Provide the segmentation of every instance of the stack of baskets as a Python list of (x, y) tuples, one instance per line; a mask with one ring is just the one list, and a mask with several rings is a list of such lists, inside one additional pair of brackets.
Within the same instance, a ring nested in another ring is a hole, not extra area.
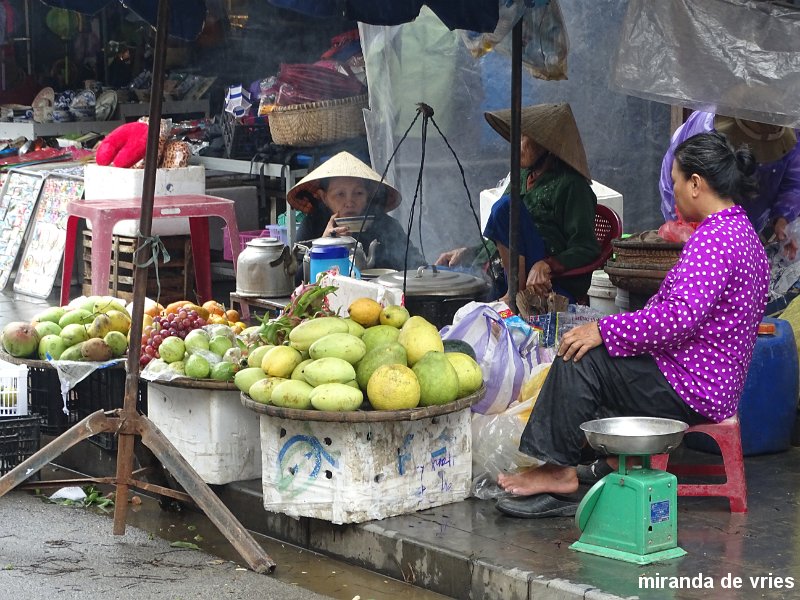
[(368, 95), (361, 95), (341, 99), (275, 107), (269, 115), (269, 126), (273, 141), (277, 144), (300, 147), (310, 147), (328, 144), (365, 135), (366, 131), (362, 110), (368, 106)]
[(657, 292), (668, 271), (676, 264), (684, 245), (680, 243), (661, 241), (645, 240), (642, 235), (612, 241), (613, 251), (613, 259), (608, 261), (604, 270), (609, 276), (610, 281), (617, 287), (632, 293), (650, 296)]

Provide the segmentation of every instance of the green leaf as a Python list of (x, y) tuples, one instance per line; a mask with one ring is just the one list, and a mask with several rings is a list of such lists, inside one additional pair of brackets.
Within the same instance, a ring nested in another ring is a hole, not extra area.
[(179, 541), (175, 541), (170, 544), (171, 547), (199, 550), (201, 549), (196, 544), (189, 542)]

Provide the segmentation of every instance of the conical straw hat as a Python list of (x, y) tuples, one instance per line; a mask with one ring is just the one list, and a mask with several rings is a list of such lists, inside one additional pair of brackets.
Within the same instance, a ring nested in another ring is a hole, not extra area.
[[(569, 104), (540, 104), (522, 108), (521, 117), (521, 134), (527, 136), (569, 165), (589, 180), (591, 179), (585, 152), (575, 120)], [(486, 112), (485, 117), (489, 124), (506, 139), (510, 141), (511, 109), (499, 110), (501, 111)]]
[(297, 197), (305, 192), (312, 195), (319, 189), (322, 180), (334, 177), (349, 177), (360, 178), (380, 184), (385, 192), (385, 202), (383, 206), (384, 211), (388, 212), (396, 208), (401, 203), (401, 196), (397, 190), (385, 182), (381, 183), (381, 176), (358, 158), (347, 152), (340, 152), (315, 169), (296, 184), (287, 194), (287, 201), (293, 208), (301, 208), (302, 204), (297, 201)]
[(797, 138), (794, 130), (788, 127), (767, 124), (720, 115), (716, 115), (714, 121), (714, 127), (717, 132), (724, 134), (736, 149), (744, 143), (749, 146), (758, 163), (767, 163), (776, 161), (782, 158), (792, 150), (797, 144)]

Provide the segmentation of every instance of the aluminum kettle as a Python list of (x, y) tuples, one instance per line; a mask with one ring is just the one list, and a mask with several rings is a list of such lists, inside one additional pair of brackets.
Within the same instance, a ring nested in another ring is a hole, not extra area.
[(294, 274), (296, 270), (296, 261), (289, 248), (275, 238), (263, 237), (251, 240), (247, 243), (246, 247), (239, 255), (237, 263), (236, 282), (236, 293), (241, 296), (250, 297), (280, 297), (289, 296), (294, 288)]

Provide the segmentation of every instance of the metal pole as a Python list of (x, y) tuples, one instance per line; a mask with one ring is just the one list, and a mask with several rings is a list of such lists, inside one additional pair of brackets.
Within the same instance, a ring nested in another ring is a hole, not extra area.
[(521, 201), (520, 178), (520, 162), (521, 116), (522, 30), (522, 20), (520, 19), (513, 28), (512, 33), (511, 99), (511, 125), (510, 138), (511, 150), (510, 185), (509, 254), (508, 287), (509, 304), (512, 311), (517, 312), (516, 294), (519, 288), (519, 276), (526, 277), (527, 273), (520, 274), (518, 269), (519, 261), (519, 218)]
[[(169, 12), (169, 0), (159, 0), (150, 105), (149, 123), (142, 188), (138, 243), (139, 249), (151, 235), (155, 184), (157, 169), (162, 96)], [(131, 316), (130, 343), (129, 347), (122, 419), (136, 420), (136, 402), (138, 394), (140, 347), (148, 273), (148, 266), (140, 267), (138, 261), (134, 261), (133, 311)], [(115, 535), (124, 535), (127, 509), (128, 482), (131, 478), (133, 464), (135, 435), (120, 432), (117, 459), (117, 484), (113, 531)]]

